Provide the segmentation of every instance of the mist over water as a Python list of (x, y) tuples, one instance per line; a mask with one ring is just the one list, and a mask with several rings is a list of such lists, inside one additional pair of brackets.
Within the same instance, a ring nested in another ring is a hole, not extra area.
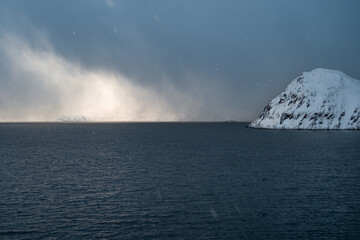
[[(63, 117), (71, 119), (79, 116), (90, 121), (159, 121), (226, 120), (226, 116), (236, 117), (225, 106), (219, 113), (215, 108), (221, 101), (210, 106), (204, 100), (206, 94), (212, 93), (215, 99), (219, 98), (216, 93), (222, 94), (220, 86), (215, 89), (210, 82), (199, 91), (196, 82), (191, 89), (179, 91), (171, 82), (164, 78), (160, 87), (144, 86), (118, 72), (104, 69), (89, 68), (77, 62), (68, 60), (55, 53), (51, 45), (44, 36), (38, 41), (42, 44), (37, 48), (15, 35), (4, 34), (0, 44), (0, 50), (7, 64), (7, 69), (3, 69), (8, 80), (4, 82), (4, 86), (0, 91), (0, 106), (2, 110), (0, 116), (0, 121), (57, 121)], [(227, 113), (222, 116), (220, 112)]]
[[(76, 62), (69, 61), (56, 54), (50, 47), (46, 48), (34, 49), (26, 42), (12, 35), (5, 35), (1, 43), (1, 51), (7, 58), (9, 80), (6, 87), (0, 90), (1, 96), (0, 106), (2, 110), (0, 120), (5, 121), (55, 121), (61, 116), (84, 116), (89, 120), (98, 121), (160, 120), (178, 120), (184, 112), (176, 112), (170, 108), (171, 103), (165, 97), (160, 94), (133, 83), (119, 73), (113, 73), (100, 70), (89, 69)], [(169, 87), (166, 92), (173, 92), (174, 101), (178, 97), (176, 92)]]

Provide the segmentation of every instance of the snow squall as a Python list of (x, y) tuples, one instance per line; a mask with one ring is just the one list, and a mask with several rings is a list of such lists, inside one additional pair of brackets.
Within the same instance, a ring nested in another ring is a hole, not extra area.
[(305, 72), (290, 83), (284, 91), (270, 102), (264, 109), (260, 116), (248, 126), (255, 128), (280, 129), (353, 129), (360, 130), (360, 81), (352, 78), (339, 71), (318, 68), (309, 72)]

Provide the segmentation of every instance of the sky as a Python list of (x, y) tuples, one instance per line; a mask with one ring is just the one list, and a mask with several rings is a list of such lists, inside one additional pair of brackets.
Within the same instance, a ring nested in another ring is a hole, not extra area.
[(303, 72), (318, 68), (326, 68), (339, 70), (356, 79), (360, 79), (360, 0), (271, 0), (76, 0), (72, 1), (22, 0), (1, 0), (0, 8), (0, 121), (54, 121), (64, 117), (70, 118), (83, 116), (92, 121), (222, 121), (226, 120), (249, 121), (255, 119), (270, 100), (282, 92), (291, 81)]

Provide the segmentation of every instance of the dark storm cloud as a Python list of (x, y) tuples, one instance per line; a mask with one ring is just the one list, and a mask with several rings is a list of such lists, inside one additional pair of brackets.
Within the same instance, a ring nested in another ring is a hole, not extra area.
[[(0, 6), (0, 24), (1, 34), (11, 34), (23, 40), (34, 51), (51, 50), (58, 56), (87, 69), (121, 73), (134, 84), (153, 91), (155, 95), (161, 96), (174, 109), (198, 107), (177, 117), (181, 119), (216, 120), (230, 119), (243, 120), (250, 120), (256, 116), (264, 104), (277, 94), (294, 78), (302, 72), (319, 67), (341, 70), (353, 77), (360, 79), (360, 70), (358, 66), (360, 59), (360, 16), (357, 12), (360, 6), (359, 1), (311, 0), (302, 1), (288, 0), (266, 1), (211, 0), (195, 1), (189, 0), (175, 1), (163, 0), (141, 1), (117, 1), (113, 0), (99, 1), (38, 1), (1, 1)], [(0, 84), (4, 90), (12, 77), (8, 67), (9, 63), (7, 57), (0, 57), (0, 69), (3, 73)], [(167, 93), (169, 84), (180, 96), (175, 100)], [(190, 98), (194, 104), (182, 105), (182, 98)], [(30, 87), (24, 83), (24, 88)]]

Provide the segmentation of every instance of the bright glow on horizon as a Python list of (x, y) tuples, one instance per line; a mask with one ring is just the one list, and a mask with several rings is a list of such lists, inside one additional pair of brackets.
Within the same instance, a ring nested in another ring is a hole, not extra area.
[(101, 70), (86, 69), (74, 62), (70, 62), (56, 54), (52, 49), (36, 50), (32, 48), (25, 42), (13, 36), (9, 35), (2, 40), (1, 46), (9, 59), (11, 70), (11, 87), (24, 87), (16, 90), (21, 91), (21, 96), (15, 96), (5, 91), (0, 90), (2, 103), (8, 102), (1, 105), (0, 121), (55, 121), (62, 116), (83, 116), (92, 121), (177, 121), (181, 116), (181, 112), (172, 110), (165, 98), (160, 96), (149, 89), (136, 85), (119, 73), (112, 73)]

